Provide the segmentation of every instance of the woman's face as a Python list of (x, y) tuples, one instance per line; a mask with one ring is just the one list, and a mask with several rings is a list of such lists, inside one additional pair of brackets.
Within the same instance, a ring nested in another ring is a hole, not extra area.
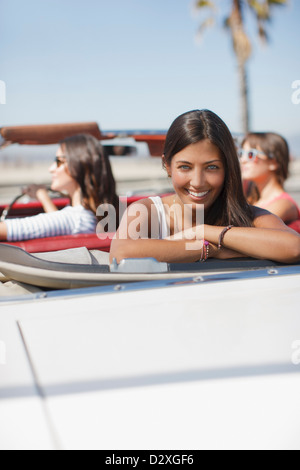
[(52, 180), (51, 189), (54, 191), (62, 192), (66, 192), (71, 195), (79, 186), (75, 179), (71, 176), (68, 169), (67, 160), (62, 146), (60, 146), (56, 154), (56, 161), (50, 166), (49, 170), (52, 176)]
[[(242, 174), (243, 179), (248, 180), (254, 181), (258, 181), (263, 180), (267, 178), (273, 173), (276, 168), (274, 163), (263, 151), (259, 145), (254, 148), (250, 146), (249, 142), (246, 141), (243, 146), (244, 153), (241, 155), (240, 159)], [(257, 155), (250, 160), (247, 156), (247, 152), (251, 150), (257, 150)]]
[(191, 144), (174, 156), (170, 165), (166, 165), (169, 176), (171, 176), (174, 188), (178, 196), (183, 204), (203, 204), (205, 210), (209, 209), (217, 199), (223, 189), (225, 178), (225, 169), (221, 153), (218, 148), (208, 140), (206, 139), (195, 144)]

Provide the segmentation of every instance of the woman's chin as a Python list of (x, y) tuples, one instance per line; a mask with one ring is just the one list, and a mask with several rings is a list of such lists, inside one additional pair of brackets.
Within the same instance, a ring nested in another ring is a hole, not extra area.
[(51, 190), (56, 192), (60, 192), (60, 189), (58, 185), (54, 182), (51, 184)]
[(254, 177), (255, 179), (255, 175), (251, 169), (244, 168), (242, 171), (242, 178), (245, 180), (251, 181)]

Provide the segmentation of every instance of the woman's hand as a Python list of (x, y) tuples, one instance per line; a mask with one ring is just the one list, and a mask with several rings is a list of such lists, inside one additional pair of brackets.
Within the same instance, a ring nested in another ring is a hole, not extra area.
[(213, 258), (223, 260), (227, 259), (240, 258), (246, 258), (247, 256), (243, 254), (233, 250), (222, 247), (219, 251), (217, 245), (210, 243), (210, 245), (209, 258)]
[(33, 184), (23, 189), (23, 194), (28, 196), (33, 199), (36, 199), (41, 202), (43, 208), (46, 213), (56, 212), (58, 210), (54, 203), (52, 201), (48, 193), (47, 187), (44, 185), (39, 185)]
[(45, 185), (41, 185), (33, 184), (23, 188), (22, 192), (24, 195), (28, 195), (31, 199), (39, 199), (38, 195), (43, 193), (43, 194), (47, 193), (48, 194), (47, 188)]
[[(244, 258), (251, 257), (251, 255), (244, 254), (233, 249), (222, 247), (219, 251), (217, 241), (224, 227), (214, 227), (206, 225), (198, 225), (200, 226), (190, 228), (176, 234), (168, 238), (168, 240), (182, 240), (191, 241), (202, 240), (206, 240), (210, 242), (209, 258), (213, 258), (222, 260), (229, 259), (240, 258)], [(209, 234), (212, 230), (214, 233), (214, 241), (212, 241), (212, 236)], [(201, 248), (199, 245), (199, 249)]]

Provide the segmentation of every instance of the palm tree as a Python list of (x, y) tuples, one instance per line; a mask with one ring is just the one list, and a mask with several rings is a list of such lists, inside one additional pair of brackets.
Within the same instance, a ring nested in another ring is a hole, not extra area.
[[(249, 104), (248, 85), (246, 64), (252, 52), (251, 40), (245, 31), (245, 14), (248, 12), (254, 13), (256, 19), (258, 34), (260, 39), (264, 42), (268, 42), (268, 37), (266, 27), (267, 23), (271, 21), (273, 7), (286, 5), (289, 0), (226, 0), (231, 9), (228, 16), (223, 19), (225, 27), (228, 29), (231, 37), (234, 51), (237, 61), (241, 101), (243, 133), (248, 132), (250, 127), (249, 110)], [(215, 19), (217, 15), (217, 8), (218, 0), (196, 0), (196, 7), (201, 10), (207, 8), (211, 10), (212, 14), (209, 18), (202, 22), (199, 28), (199, 34), (202, 34), (206, 27), (215, 24)], [(222, 0), (223, 5), (225, 0)]]

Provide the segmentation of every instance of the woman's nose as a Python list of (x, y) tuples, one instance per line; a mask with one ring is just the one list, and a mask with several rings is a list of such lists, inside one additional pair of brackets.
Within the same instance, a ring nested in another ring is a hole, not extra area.
[(52, 162), (54, 163), (49, 167), (49, 171), (50, 173), (54, 173), (57, 167), (56, 162)]
[(240, 163), (243, 164), (247, 163), (249, 162), (248, 158), (244, 153), (239, 159)]
[(200, 170), (195, 170), (192, 175), (192, 178), (190, 183), (193, 188), (196, 189), (202, 189), (205, 183), (205, 173)]

